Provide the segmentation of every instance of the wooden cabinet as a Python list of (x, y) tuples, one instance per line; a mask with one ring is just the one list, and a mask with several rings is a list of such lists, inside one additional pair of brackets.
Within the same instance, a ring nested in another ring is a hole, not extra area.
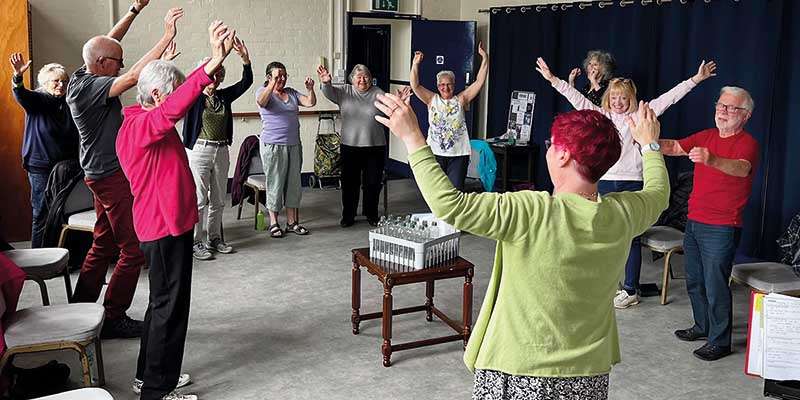
[[(14, 52), (21, 52), (27, 60), (31, 58), (30, 45), (30, 22), (29, 5), (27, 0), (1, 0), (0, 5), (0, 46), (0, 102), (0, 111), (2, 118), (0, 125), (0, 237), (10, 241), (30, 240), (31, 222), (30, 191), (26, 172), (22, 169), (21, 152), (25, 115), (24, 111), (14, 100), (11, 90), (11, 79), (13, 71), (7, 57)], [(25, 73), (25, 86), (30, 87), (33, 70)]]

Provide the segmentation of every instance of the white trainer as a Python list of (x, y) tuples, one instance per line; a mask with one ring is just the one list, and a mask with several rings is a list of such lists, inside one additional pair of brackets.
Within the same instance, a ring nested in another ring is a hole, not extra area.
[[(181, 388), (191, 383), (191, 378), (189, 374), (180, 374), (177, 382), (176, 389)], [(131, 387), (133, 392), (138, 395), (141, 391), (143, 385), (143, 381), (135, 378), (133, 382)]]
[(618, 309), (623, 309), (639, 304), (640, 298), (638, 294), (629, 295), (625, 290), (618, 290), (613, 300), (614, 307)]
[(163, 397), (162, 396), (162, 400), (198, 400), (198, 396), (197, 395), (189, 394), (183, 394), (177, 391), (173, 391)]

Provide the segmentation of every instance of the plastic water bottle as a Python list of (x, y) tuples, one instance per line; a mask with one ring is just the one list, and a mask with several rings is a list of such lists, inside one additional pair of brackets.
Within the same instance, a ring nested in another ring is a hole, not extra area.
[(266, 230), (267, 227), (265, 215), (264, 215), (263, 211), (259, 211), (257, 215), (256, 216), (256, 229), (261, 231)]

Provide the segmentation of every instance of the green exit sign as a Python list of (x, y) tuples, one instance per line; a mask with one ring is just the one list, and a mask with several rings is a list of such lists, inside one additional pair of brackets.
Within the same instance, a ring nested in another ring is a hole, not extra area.
[(372, 0), (372, 11), (393, 12), (399, 12), (399, 0)]

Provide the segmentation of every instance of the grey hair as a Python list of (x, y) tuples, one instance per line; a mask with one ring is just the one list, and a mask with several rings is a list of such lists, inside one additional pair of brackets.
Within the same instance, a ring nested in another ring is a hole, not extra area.
[(37, 77), (38, 85), (43, 88), (47, 82), (49, 77), (51, 73), (57, 73), (61, 76), (67, 76), (66, 70), (61, 64), (55, 63), (50, 63), (43, 66), (39, 71)]
[(94, 65), (99, 57), (102, 56), (100, 49), (101, 46), (99, 42), (103, 39), (105, 39), (115, 43), (121, 47), (121, 44), (118, 40), (108, 36), (95, 36), (89, 40), (83, 45), (82, 52), (82, 56), (83, 60), (86, 65)]
[(349, 80), (352, 84), (353, 79), (357, 73), (363, 73), (367, 75), (371, 78), (373, 77), (370, 70), (365, 65), (361, 64), (356, 64), (349, 75)]
[(167, 95), (173, 92), (176, 86), (180, 85), (185, 79), (184, 75), (173, 62), (158, 60), (153, 60), (146, 65), (142, 70), (140, 74), (137, 86), (137, 101), (140, 105), (147, 106), (151, 106), (155, 104), (155, 100), (152, 96), (151, 92), (157, 88), (162, 95)]
[(744, 100), (743, 106), (751, 113), (754, 109), (754, 101), (752, 97), (748, 91), (742, 88), (734, 86), (724, 86), (720, 91), (720, 96), (727, 93), (734, 95)]
[(436, 76), (436, 81), (437, 85), (439, 84), (440, 80), (444, 77), (450, 77), (454, 84), (455, 82), (455, 75), (453, 71), (447, 70), (443, 70), (439, 72), (438, 72)]
[(599, 77), (600, 81), (606, 81), (612, 78), (616, 65), (614, 57), (608, 52), (600, 50), (592, 50), (587, 52), (587, 55), (583, 62), (584, 71), (588, 71), (589, 64), (594, 58), (602, 66)]

